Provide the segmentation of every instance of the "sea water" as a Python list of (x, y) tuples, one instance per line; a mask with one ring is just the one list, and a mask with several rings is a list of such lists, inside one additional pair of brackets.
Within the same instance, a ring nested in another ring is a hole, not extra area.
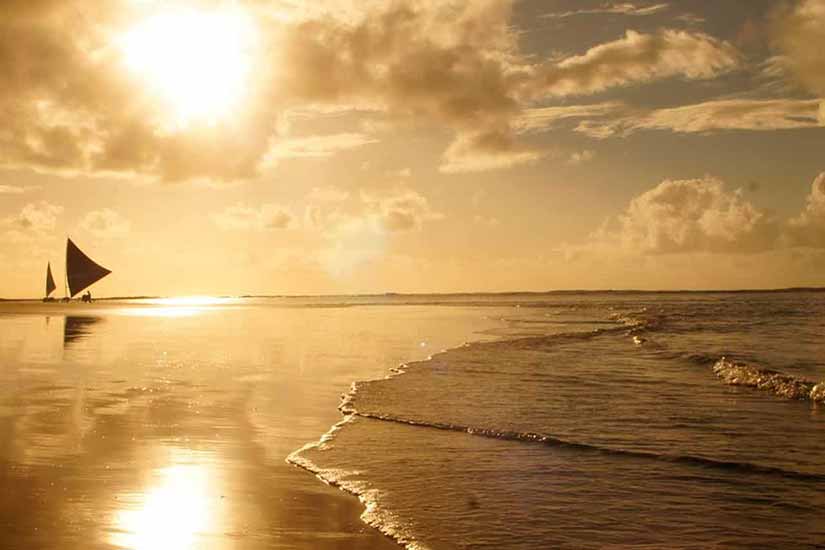
[[(380, 548), (398, 543), (414, 548), (816, 548), (825, 546), (825, 415), (821, 382), (825, 377), (825, 293), (580, 293), (131, 301), (66, 304), (0, 303), (0, 546), (12, 548), (336, 548)], [(355, 495), (363, 502), (362, 526), (348, 511)]]
[(809, 292), (711, 294), (572, 294), (514, 299), (496, 341), (466, 345), (404, 367), (382, 379), (357, 381), (340, 404), (344, 419), (323, 438), (293, 454), (289, 460), (359, 498), (368, 506), (363, 519), (410, 548), (825, 548), (825, 402), (825, 335), (825, 294)]

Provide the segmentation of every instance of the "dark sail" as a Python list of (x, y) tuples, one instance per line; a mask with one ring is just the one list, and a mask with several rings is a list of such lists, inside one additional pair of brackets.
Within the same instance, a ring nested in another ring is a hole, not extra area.
[(111, 273), (111, 271), (97, 264), (87, 256), (69, 239), (67, 240), (66, 261), (66, 268), (69, 291), (71, 298), (94, 283)]
[(46, 298), (56, 289), (56, 286), (52, 274), (50, 267), (50, 263), (47, 264), (46, 285)]

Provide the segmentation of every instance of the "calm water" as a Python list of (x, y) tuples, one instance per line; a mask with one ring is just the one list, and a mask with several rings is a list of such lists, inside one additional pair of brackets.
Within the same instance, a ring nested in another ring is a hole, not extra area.
[[(391, 537), (413, 548), (825, 548), (825, 409), (814, 383), (825, 378), (825, 293), (752, 293), (748, 294), (612, 294), (230, 300), (207, 303), (171, 301), (83, 305), (0, 304), (0, 548), (393, 548)], [(361, 523), (355, 500), (345, 492), (357, 494), (366, 507)]]
[(336, 406), (352, 380), (382, 376), (390, 366), (459, 344), (501, 323), (487, 318), (498, 308), (350, 307), (348, 302), (307, 300), (275, 301), (236, 300), (209, 304), (178, 302), (71, 305), (0, 304), (0, 547), (4, 550), (119, 548), (154, 550), (279, 548), (336, 549), (396, 548), (394, 543), (359, 520), (362, 509), (355, 499), (319, 482), (315, 477), (285, 462), (286, 455), (320, 435), (341, 418)]

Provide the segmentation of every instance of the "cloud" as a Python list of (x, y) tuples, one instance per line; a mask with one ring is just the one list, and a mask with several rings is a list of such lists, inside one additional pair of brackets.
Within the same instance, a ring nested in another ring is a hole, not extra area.
[(319, 262), (327, 272), (336, 277), (349, 275), (362, 268), (385, 257), (392, 242), (393, 235), (418, 231), (429, 221), (442, 219), (443, 215), (433, 209), (426, 197), (414, 190), (405, 187), (381, 191), (361, 191), (357, 202), (346, 207), (339, 202), (323, 201), (308, 205), (305, 216), (308, 227), (319, 230), (325, 242), (318, 256)]
[(740, 253), (766, 250), (774, 246), (778, 234), (776, 225), (765, 212), (761, 211), (745, 199), (741, 190), (726, 191), (723, 181), (707, 177), (703, 179), (685, 180), (666, 180), (655, 187), (632, 199), (626, 210), (618, 219), (618, 231), (611, 231), (605, 227), (597, 235), (597, 240), (619, 243), (624, 250), (644, 254), (666, 254), (691, 252)]
[(63, 212), (64, 207), (44, 201), (26, 204), (19, 213), (5, 219), (4, 224), (11, 229), (25, 232), (40, 233), (46, 233), (54, 229), (56, 225), (58, 216)]
[(779, 59), (802, 86), (821, 97), (825, 97), (825, 56), (821, 53), (825, 47), (825, 0), (802, 0), (784, 9), (776, 19), (773, 30), (774, 43), (784, 55)]
[(425, 221), (440, 219), (444, 216), (432, 209), (427, 198), (415, 191), (403, 189), (381, 194), (374, 194), (362, 191), (361, 198), (369, 213), (378, 223), (382, 227), (391, 232), (402, 232), (420, 229)]
[(368, 219), (351, 217), (338, 224), (334, 233), (328, 234), (328, 245), (319, 252), (318, 259), (323, 268), (329, 273), (337, 277), (351, 274), (358, 269), (384, 256), (387, 246), (387, 233)]
[(564, 245), (557, 250), (569, 261), (602, 258), (625, 261), (634, 257), (653, 256), (676, 255), (706, 254), (715, 255), (756, 255), (766, 253), (801, 258), (810, 258), (811, 249), (825, 249), (825, 171), (814, 178), (804, 209), (797, 215), (785, 220), (778, 220), (746, 200), (743, 188), (729, 191), (721, 180), (710, 177), (688, 180), (666, 180), (632, 199), (621, 215), (609, 218), (580, 245)]
[(584, 150), (579, 152), (573, 152), (568, 159), (568, 163), (574, 165), (578, 165), (586, 163), (592, 161), (596, 155), (594, 151), (590, 150)]
[[(735, 130), (766, 131), (822, 127), (820, 103), (815, 100), (796, 100), (788, 99), (756, 100), (734, 99), (732, 100), (717, 100), (691, 105), (653, 110), (646, 112), (627, 108), (625, 113), (618, 117), (583, 121), (575, 130), (598, 139), (602, 139), (616, 135), (628, 135), (640, 130), (667, 130), (678, 133), (701, 133), (714, 131)], [(621, 112), (618, 108), (614, 112)]]
[(131, 226), (130, 222), (117, 212), (109, 208), (103, 208), (103, 209), (92, 211), (86, 214), (79, 224), (81, 229), (89, 233), (99, 239), (110, 239), (121, 238), (127, 235), (131, 231)]
[[(523, 108), (543, 98), (597, 93), (606, 89), (679, 76), (689, 79), (711, 78), (736, 67), (739, 57), (731, 45), (703, 34), (669, 30), (646, 34), (629, 31), (625, 37), (563, 60), (535, 60), (519, 51), (518, 33), (511, 24), (513, 0), (400, 0), (396, 2), (322, 2), (281, 13), (253, 1), (242, 5), (254, 15), (258, 32), (257, 57), (244, 106), (225, 119), (173, 128), (150, 88), (125, 71), (123, 55), (113, 39), (152, 13), (154, 2), (98, 3), (77, 0), (26, 2), (18, 0), (6, 7), (0, 26), (0, 115), (5, 123), (0, 132), (0, 165), (67, 174), (115, 174), (173, 181), (204, 179), (234, 181), (253, 178), (274, 162), (289, 158), (321, 158), (368, 143), (373, 139), (357, 133), (291, 138), (281, 123), (286, 113), (332, 111), (355, 108), (383, 112), (391, 120), (419, 118), (451, 130), (457, 136), (444, 155), (443, 172), (460, 172), (505, 168), (534, 161), (541, 155), (516, 142), (515, 125)], [(656, 8), (614, 4), (613, 10), (641, 13)], [(203, 9), (220, 9), (221, 2), (203, 2)]]
[(551, 129), (560, 122), (570, 119), (575, 119), (597, 117), (602, 117), (625, 109), (622, 104), (615, 102), (604, 102), (595, 104), (556, 106), (524, 109), (515, 120), (513, 127), (520, 132), (526, 132)]
[(412, 172), (411, 168), (407, 167), (393, 171), (390, 171), (386, 174), (393, 177), (402, 178), (408, 178), (412, 176)]
[(443, 173), (459, 173), (474, 172), (508, 168), (520, 165), (533, 163), (541, 158), (545, 153), (525, 146), (517, 142), (508, 129), (502, 130), (481, 131), (459, 134), (456, 139), (445, 152), (440, 170)]
[(378, 141), (361, 133), (340, 133), (336, 134), (309, 136), (276, 141), (261, 162), (263, 168), (274, 166), (282, 159), (307, 158), (328, 158), (339, 152), (354, 149)]
[(564, 59), (556, 64), (544, 67), (536, 84), (538, 93), (554, 96), (593, 94), (613, 88), (679, 76), (691, 80), (712, 78), (736, 68), (740, 62), (740, 55), (734, 46), (703, 33), (666, 29), (653, 34), (646, 34), (628, 30), (624, 38), (593, 47), (583, 54)]
[(352, 232), (353, 228), (369, 225), (372, 230), (381, 234), (396, 233), (420, 230), (426, 222), (443, 218), (442, 214), (433, 209), (427, 197), (409, 188), (400, 187), (394, 189), (379, 191), (361, 190), (356, 201), (345, 204), (344, 200), (349, 194), (332, 197), (328, 191), (309, 193), (316, 198), (305, 209), (305, 220), (307, 227), (318, 230), (329, 239), (337, 240), (340, 232)]
[(277, 204), (268, 203), (255, 207), (239, 203), (226, 208), (223, 212), (213, 215), (213, 220), (217, 226), (225, 230), (248, 230), (263, 231), (289, 228), (293, 221), (293, 215)]
[(819, 248), (825, 248), (825, 171), (812, 182), (811, 190), (806, 200), (806, 206), (799, 216), (793, 218), (789, 221), (786, 233), (787, 242), (793, 246), (807, 246)]
[(30, 192), (36, 190), (40, 189), (40, 186), (26, 186), (4, 185), (0, 184), (0, 195), (7, 194), (22, 194)]
[(585, 9), (545, 14), (541, 17), (558, 19), (581, 15), (614, 14), (632, 16), (645, 16), (652, 15), (663, 12), (669, 8), (669, 4), (666, 3), (654, 4), (647, 6), (638, 6), (632, 3), (609, 3), (597, 8), (589, 9)]
[(321, 201), (322, 202), (341, 202), (347, 200), (350, 196), (349, 191), (344, 190), (331, 186), (327, 186), (325, 187), (314, 187), (307, 196), (306, 199), (311, 202)]

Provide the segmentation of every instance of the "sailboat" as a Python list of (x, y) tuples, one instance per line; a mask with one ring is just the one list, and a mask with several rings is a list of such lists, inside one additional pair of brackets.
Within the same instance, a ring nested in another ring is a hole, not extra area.
[[(68, 237), (66, 251), (66, 296), (63, 301), (68, 301), (76, 295), (112, 272), (109, 269), (102, 267), (82, 252), (72, 240)], [(49, 287), (48, 281), (50, 276), (50, 268), (47, 272), (47, 292)], [(84, 296), (83, 301), (91, 301), (90, 293), (88, 297)]]
[(43, 299), (44, 302), (52, 302), (55, 300), (50, 295), (56, 288), (50, 267), (50, 263), (47, 263), (46, 282), (46, 293)]

